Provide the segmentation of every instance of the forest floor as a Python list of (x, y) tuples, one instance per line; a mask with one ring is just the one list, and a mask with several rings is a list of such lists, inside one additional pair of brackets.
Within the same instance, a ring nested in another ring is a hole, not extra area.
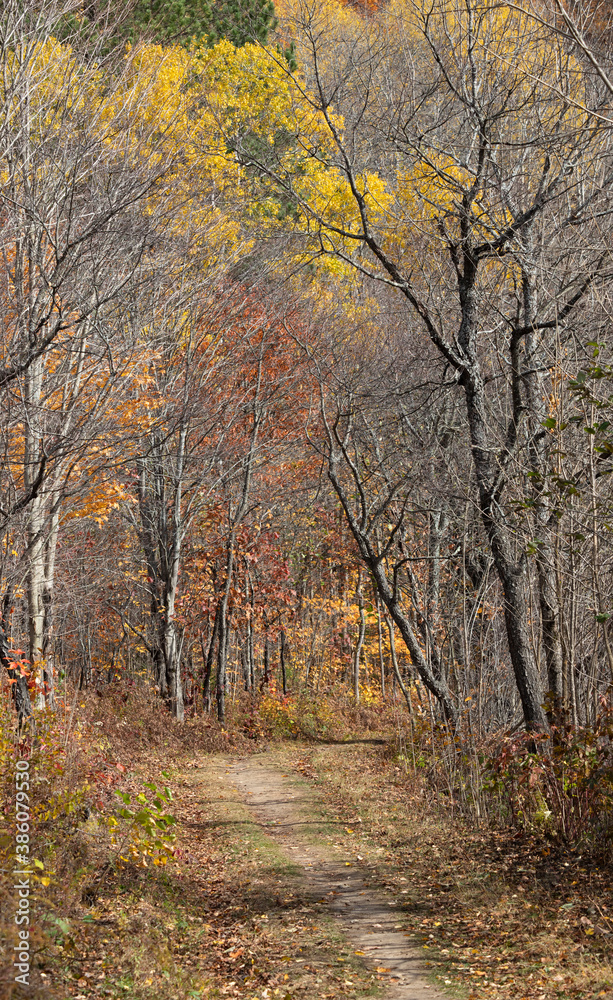
[(176, 847), (166, 867), (108, 866), (109, 845), (95, 813), (54, 849), (45, 870), (51, 881), (39, 896), (40, 934), (31, 990), (23, 993), (4, 977), (0, 983), (0, 998), (54, 1000), (178, 1000), (232, 998), (247, 1000), (434, 1000), (445, 997), (468, 1000), (613, 1000), (613, 882), (610, 869), (586, 855), (542, 838), (465, 823), (434, 797), (424, 777), (411, 769), (389, 734), (362, 731), (343, 742), (249, 739), (209, 727), (206, 734), (195, 728), (189, 740), (166, 726), (154, 740), (145, 730), (136, 740), (118, 711), (103, 720), (106, 743), (107, 772), (134, 796), (149, 781), (170, 786), (177, 823)]
[(152, 779), (165, 762), (179, 828), (175, 856), (164, 870), (125, 868), (101, 885), (95, 900), (74, 904), (69, 918), (74, 931), (48, 965), (45, 982), (56, 985), (50, 995), (79, 1000), (126, 996), (136, 1000), (238, 997), (242, 1000), (363, 1000), (422, 1000), (444, 996), (477, 1000), (612, 1000), (613, 990), (611, 943), (613, 896), (610, 874), (580, 855), (530, 838), (465, 827), (425, 801), (414, 780), (379, 740), (365, 739), (341, 744), (273, 743), (264, 752), (186, 753), (168, 763), (157, 754), (140, 755), (135, 778)]

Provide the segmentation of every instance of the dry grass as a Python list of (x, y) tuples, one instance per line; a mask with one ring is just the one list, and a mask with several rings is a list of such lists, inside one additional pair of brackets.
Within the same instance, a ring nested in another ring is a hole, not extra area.
[(466, 826), (436, 808), (425, 782), (390, 757), (385, 749), (363, 745), (289, 751), (294, 767), (316, 784), (330, 816), (335, 819), (335, 839), (373, 878), (395, 892), (406, 926), (427, 949), (431, 967), (439, 983), (464, 987), (472, 996), (482, 998), (526, 998), (530, 1000), (613, 997), (613, 894), (610, 871), (582, 856), (545, 840)]

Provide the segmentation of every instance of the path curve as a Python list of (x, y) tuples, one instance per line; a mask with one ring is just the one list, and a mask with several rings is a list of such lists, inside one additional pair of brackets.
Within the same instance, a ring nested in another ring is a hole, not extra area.
[(302, 867), (304, 890), (315, 897), (328, 902), (329, 911), (338, 921), (346, 938), (359, 950), (365, 952), (365, 961), (370, 966), (386, 969), (390, 980), (386, 1000), (448, 1000), (425, 980), (424, 960), (420, 951), (411, 945), (399, 922), (394, 900), (382, 890), (374, 889), (365, 882), (359, 870), (333, 857), (323, 844), (316, 844), (306, 838), (305, 834), (308, 824), (300, 810), (300, 804), (309, 805), (309, 791), (296, 786), (289, 777), (261, 758), (239, 760), (228, 768), (232, 779), (257, 822), (285, 851), (291, 860)]

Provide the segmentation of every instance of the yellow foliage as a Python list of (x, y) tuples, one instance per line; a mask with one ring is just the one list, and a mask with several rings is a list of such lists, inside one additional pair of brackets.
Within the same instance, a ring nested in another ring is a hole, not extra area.
[[(599, 168), (598, 124), (588, 110), (590, 85), (582, 66), (555, 34), (540, 25), (530, 11), (495, 3), (475, 5), (451, 0), (392, 0), (366, 18), (332, 0), (284, 0), (278, 8), (282, 35), (293, 40), (307, 76), (323, 80), (322, 93), (355, 93), (349, 100), (364, 108), (364, 119), (374, 123), (374, 141), (386, 143), (386, 126), (390, 122), (390, 144), (379, 158), (383, 177), (358, 177), (357, 191), (368, 189), (365, 207), (368, 225), (381, 246), (407, 269), (436, 266), (435, 259), (452, 242), (495, 243), (512, 223), (517, 206), (534, 199), (541, 183), (562, 172), (589, 143), (596, 155), (581, 158), (582, 176), (588, 184)], [(363, 228), (355, 200), (340, 171), (330, 170), (295, 182), (311, 212), (300, 220), (308, 232), (318, 231), (322, 252), (348, 257), (359, 244), (350, 238)], [(343, 123), (327, 111), (328, 141), (322, 139), (322, 150), (336, 146), (336, 162), (343, 162)], [(514, 280), (514, 266), (512, 262), (483, 269), (486, 281)], [(296, 79), (295, 94), (308, 92), (302, 76)], [(349, 153), (349, 160), (359, 162), (359, 154)], [(355, 138), (344, 149), (354, 150)]]
[[(50, 38), (28, 53), (26, 66), (14, 52), (5, 59), (4, 74), (8, 113), (20, 129), (27, 110), (27, 139), (37, 150), (36, 164), (28, 167), (43, 179), (57, 169), (53, 155), (53, 140), (82, 142), (83, 135), (93, 136), (106, 161), (131, 162), (135, 171), (146, 169), (151, 176), (146, 211), (166, 214), (169, 232), (189, 236), (188, 246), (206, 268), (250, 250), (254, 225), (292, 225), (302, 236), (301, 253), (324, 255), (353, 252), (355, 244), (351, 237), (361, 226), (355, 198), (343, 174), (334, 167), (335, 135), (342, 135), (342, 118), (317, 109), (301, 76), (293, 77), (276, 51), (249, 44), (237, 49), (225, 39), (212, 48), (140, 44), (126, 49), (123, 67), (111, 81), (95, 70), (85, 70), (70, 47)], [(377, 216), (389, 207), (391, 199), (385, 181), (371, 172), (358, 176), (355, 182), (369, 212)], [(333, 4), (341, 25), (356, 16)], [(0, 184), (9, 182), (9, 164), (0, 162)], [(344, 266), (332, 260), (328, 268), (338, 273)], [(184, 262), (175, 261), (168, 264), (180, 270)], [(318, 218), (326, 220), (324, 237)]]
[[(413, 146), (396, 174), (395, 231), (389, 242), (426, 236), (434, 252), (449, 238), (460, 238), (459, 218), (469, 219), (474, 240), (491, 242), (501, 236), (513, 218), (502, 183), (497, 186), (493, 177), (514, 177), (519, 188), (536, 190), (547, 170), (553, 175), (577, 150), (577, 139), (591, 120), (586, 108), (586, 81), (580, 65), (551, 35), (547, 36), (526, 11), (500, 4), (485, 4), (475, 8), (450, 0), (439, 0), (425, 5), (421, 0), (393, 0), (381, 15), (381, 31), (397, 44), (409, 45), (423, 77), (440, 83), (432, 101), (425, 101), (422, 115), (411, 123), (416, 135), (423, 128), (425, 137)], [(444, 93), (450, 108), (428, 134)], [(486, 161), (485, 170), (476, 153), (483, 141)]]

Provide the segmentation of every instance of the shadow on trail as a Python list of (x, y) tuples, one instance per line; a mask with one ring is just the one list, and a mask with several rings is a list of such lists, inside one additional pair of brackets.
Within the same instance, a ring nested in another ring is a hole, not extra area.
[[(346, 826), (346, 821), (342, 820), (314, 820), (310, 821), (296, 821), (287, 823), (273, 822), (263, 825), (266, 830), (276, 830), (306, 828), (320, 829), (323, 827), (328, 827), (337, 826), (342, 827)], [(252, 820), (222, 820), (216, 821), (213, 820), (209, 821), (182, 821), (182, 825), (187, 828), (195, 830), (201, 830), (221, 828), (229, 829), (236, 827), (253, 828), (254, 825)]]

